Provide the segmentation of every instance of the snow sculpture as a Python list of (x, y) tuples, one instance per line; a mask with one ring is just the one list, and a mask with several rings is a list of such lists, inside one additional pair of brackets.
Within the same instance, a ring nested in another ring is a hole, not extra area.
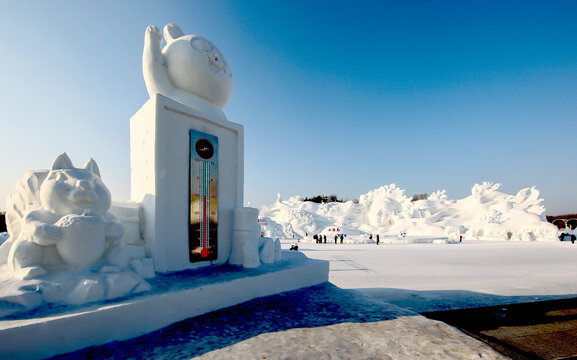
[(252, 208), (244, 207), (234, 209), (234, 224), (233, 247), (229, 262), (234, 265), (241, 265), (248, 268), (253, 268), (258, 267), (261, 263), (265, 264), (269, 264), (281, 261), (280, 239), (274, 240), (270, 238), (260, 236), (260, 227), (258, 224), (258, 209)]
[[(381, 241), (417, 241), (422, 242), (443, 239), (452, 242), (467, 240), (528, 241), (557, 241), (557, 228), (545, 220), (543, 200), (535, 187), (522, 189), (515, 195), (509, 195), (498, 191), (502, 184), (486, 182), (472, 186), (471, 196), (458, 200), (449, 200), (444, 190), (435, 192), (426, 199), (413, 201), (405, 195), (405, 191), (394, 184), (383, 186), (360, 196), (358, 204), (347, 203), (316, 204), (304, 201), (298, 196), (285, 201), (278, 201), (261, 209), (261, 216), (266, 219), (265, 232), (281, 237), (291, 237), (291, 232), (301, 236), (320, 232), (325, 226), (332, 224), (349, 228), (345, 231), (352, 236), (348, 237), (349, 242), (354, 241), (365, 242), (368, 234), (381, 233)], [(403, 232), (406, 236), (399, 236)]]
[(376, 227), (389, 226), (400, 220), (412, 205), (410, 198), (405, 195), (405, 191), (394, 184), (390, 184), (371, 191), (359, 197), (359, 204), (367, 209), (367, 218), (369, 225)]
[(167, 45), (161, 50), (162, 37), (159, 28), (150, 25), (146, 30), (143, 57), (143, 72), (147, 90), (151, 98), (156, 94), (160, 94), (184, 104), (204, 107), (198, 97), (215, 105), (220, 109), (228, 103), (232, 95), (233, 84), (231, 72), (223, 55), (211, 42), (199, 36), (193, 35), (185, 35), (177, 25), (170, 23), (164, 27), (164, 37)]
[[(20, 289), (17, 281), (35, 280), (39, 291), (34, 294), (49, 302), (60, 302), (79, 304), (122, 296), (137, 290), (142, 291), (149, 289), (148, 283), (129, 268), (130, 263), (134, 264), (120, 240), (124, 232), (123, 226), (109, 211), (111, 204), (111, 194), (102, 181), (96, 161), (90, 159), (83, 168), (75, 168), (67, 155), (63, 153), (56, 158), (50, 170), (29, 171), (17, 184), (8, 201), (7, 222), (10, 237), (0, 248), (0, 265), (10, 273), (16, 288)], [(10, 301), (0, 296), (0, 303)]]
[(15, 277), (26, 279), (33, 278), (46, 274), (46, 269), (86, 268), (95, 264), (103, 255), (105, 250), (114, 248), (124, 232), (121, 224), (108, 212), (111, 202), (111, 195), (101, 179), (98, 167), (91, 158), (82, 169), (74, 168), (66, 153), (58, 156), (49, 171), (30, 172), (17, 186), (16, 193), (12, 195), (8, 215), (12, 243), (7, 260), (10, 269)]
[[(143, 231), (144, 242), (158, 272), (169, 272), (228, 263), (252, 267), (276, 261), (275, 248), (279, 248), (272, 239), (261, 237), (257, 226), (257, 215), (235, 217), (237, 208), (243, 214), (244, 144), (244, 129), (241, 125), (228, 121), (222, 110), (232, 96), (233, 85), (231, 71), (222, 53), (209, 41), (197, 35), (185, 35), (177, 25), (170, 23), (164, 27), (163, 35), (155, 25), (146, 28), (143, 55), (143, 74), (150, 99), (131, 119), (131, 200), (142, 202), (144, 222)], [(209, 158), (200, 153), (205, 146), (197, 146), (200, 140), (211, 149)], [(252, 214), (252, 210), (246, 209), (245, 214)], [(162, 48), (163, 37), (167, 44)]]

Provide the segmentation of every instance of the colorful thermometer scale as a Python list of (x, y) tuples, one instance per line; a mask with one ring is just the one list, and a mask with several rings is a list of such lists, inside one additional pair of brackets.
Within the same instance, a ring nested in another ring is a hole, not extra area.
[(190, 158), (190, 213), (189, 236), (189, 254), (190, 262), (217, 260), (217, 227), (218, 223), (217, 200), (218, 178), (218, 137), (194, 130), (190, 130), (191, 153)]

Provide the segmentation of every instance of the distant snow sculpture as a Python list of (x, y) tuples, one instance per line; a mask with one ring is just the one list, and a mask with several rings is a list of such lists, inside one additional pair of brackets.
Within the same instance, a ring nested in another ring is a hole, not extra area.
[(405, 191), (394, 184), (390, 184), (368, 192), (359, 197), (359, 204), (366, 209), (368, 224), (375, 227), (389, 226), (397, 222), (412, 204), (410, 198), (405, 195)]
[[(143, 291), (149, 289), (148, 284), (130, 268), (131, 259), (120, 240), (124, 233), (123, 225), (108, 211), (111, 205), (111, 194), (102, 181), (96, 161), (90, 159), (83, 168), (75, 168), (67, 155), (63, 153), (56, 158), (50, 170), (29, 171), (17, 184), (15, 189), (8, 199), (7, 224), (10, 237), (0, 247), (0, 263), (16, 282), (34, 279), (41, 290), (33, 294), (43, 296), (45, 301), (78, 304), (126, 295), (136, 290)], [(7, 299), (0, 296), (0, 305)]]
[(161, 49), (162, 37), (160, 30), (154, 26), (148, 26), (145, 35), (145, 43), (143, 55), (143, 73), (147, 91), (151, 97), (156, 94), (160, 94), (184, 104), (200, 106), (198, 98), (205, 100), (221, 109), (228, 103), (232, 95), (233, 84), (231, 72), (224, 57), (217, 47), (207, 40), (197, 35), (185, 35), (177, 25), (170, 23), (164, 27), (164, 39), (167, 45)]
[[(459, 200), (449, 200), (444, 190), (435, 192), (426, 199), (413, 201), (406, 195), (404, 190), (393, 184), (380, 187), (360, 196), (358, 204), (351, 202), (344, 203), (318, 204), (303, 201), (299, 196), (285, 201), (278, 201), (261, 209), (261, 215), (264, 220), (266, 233), (275, 236), (291, 238), (293, 234), (298, 237), (307, 237), (310, 242), (311, 235), (320, 233), (327, 225), (337, 225), (353, 236), (347, 237), (348, 242), (365, 242), (368, 234), (381, 233), (381, 242), (431, 241), (442, 239), (453, 243), (462, 240), (537, 241), (557, 241), (557, 228), (545, 220), (543, 200), (535, 187), (522, 189), (515, 195), (509, 195), (499, 191), (501, 183), (484, 182), (473, 186), (470, 196)], [(405, 233), (406, 237), (398, 237), (399, 233)]]

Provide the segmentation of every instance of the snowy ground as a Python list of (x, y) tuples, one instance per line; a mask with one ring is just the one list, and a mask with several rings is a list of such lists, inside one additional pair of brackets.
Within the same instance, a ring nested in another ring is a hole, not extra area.
[(533, 301), (577, 296), (577, 246), (567, 242), (533, 242), (529, 243), (511, 242), (492, 242), (479, 241), (456, 244), (365, 245), (306, 244), (299, 243), (299, 249), (309, 257), (330, 261), (330, 282), (341, 288), (360, 290), (366, 295), (419, 312)]
[[(224, 359), (498, 359), (503, 357), (485, 345), (443, 323), (421, 317), (417, 312), (531, 301), (577, 296), (577, 246), (570, 243), (478, 242), (464, 242), (460, 244), (412, 244), (408, 245), (332, 244), (299, 243), (300, 248), (308, 257), (330, 260), (330, 283), (260, 299), (184, 321), (159, 331), (125, 342), (113, 343), (62, 357), (173, 359), (177, 358)], [(289, 248), (293, 241), (283, 241), (283, 248)]]

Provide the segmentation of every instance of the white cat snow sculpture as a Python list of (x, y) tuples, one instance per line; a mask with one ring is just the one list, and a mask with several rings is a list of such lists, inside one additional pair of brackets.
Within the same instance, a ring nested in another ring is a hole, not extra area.
[(233, 85), (231, 72), (223, 55), (211, 42), (197, 35), (185, 35), (177, 25), (170, 23), (164, 27), (164, 38), (167, 45), (161, 50), (162, 38), (160, 30), (154, 26), (150, 26), (146, 29), (143, 56), (143, 74), (148, 94), (152, 97), (156, 94), (160, 94), (184, 104), (221, 117), (220, 111), (229, 101), (232, 95)]
[(102, 181), (97, 165), (91, 158), (83, 168), (75, 168), (65, 152), (57, 157), (49, 171), (44, 170), (28, 172), (18, 184), (8, 200), (7, 223), (10, 236), (9, 240), (0, 247), (0, 263), (7, 263), (13, 277), (23, 279), (36, 278), (52, 270), (82, 269), (101, 266), (105, 264), (109, 266), (125, 267), (126, 256), (122, 256), (119, 240), (124, 232), (123, 227), (109, 211), (111, 203), (111, 194)]

